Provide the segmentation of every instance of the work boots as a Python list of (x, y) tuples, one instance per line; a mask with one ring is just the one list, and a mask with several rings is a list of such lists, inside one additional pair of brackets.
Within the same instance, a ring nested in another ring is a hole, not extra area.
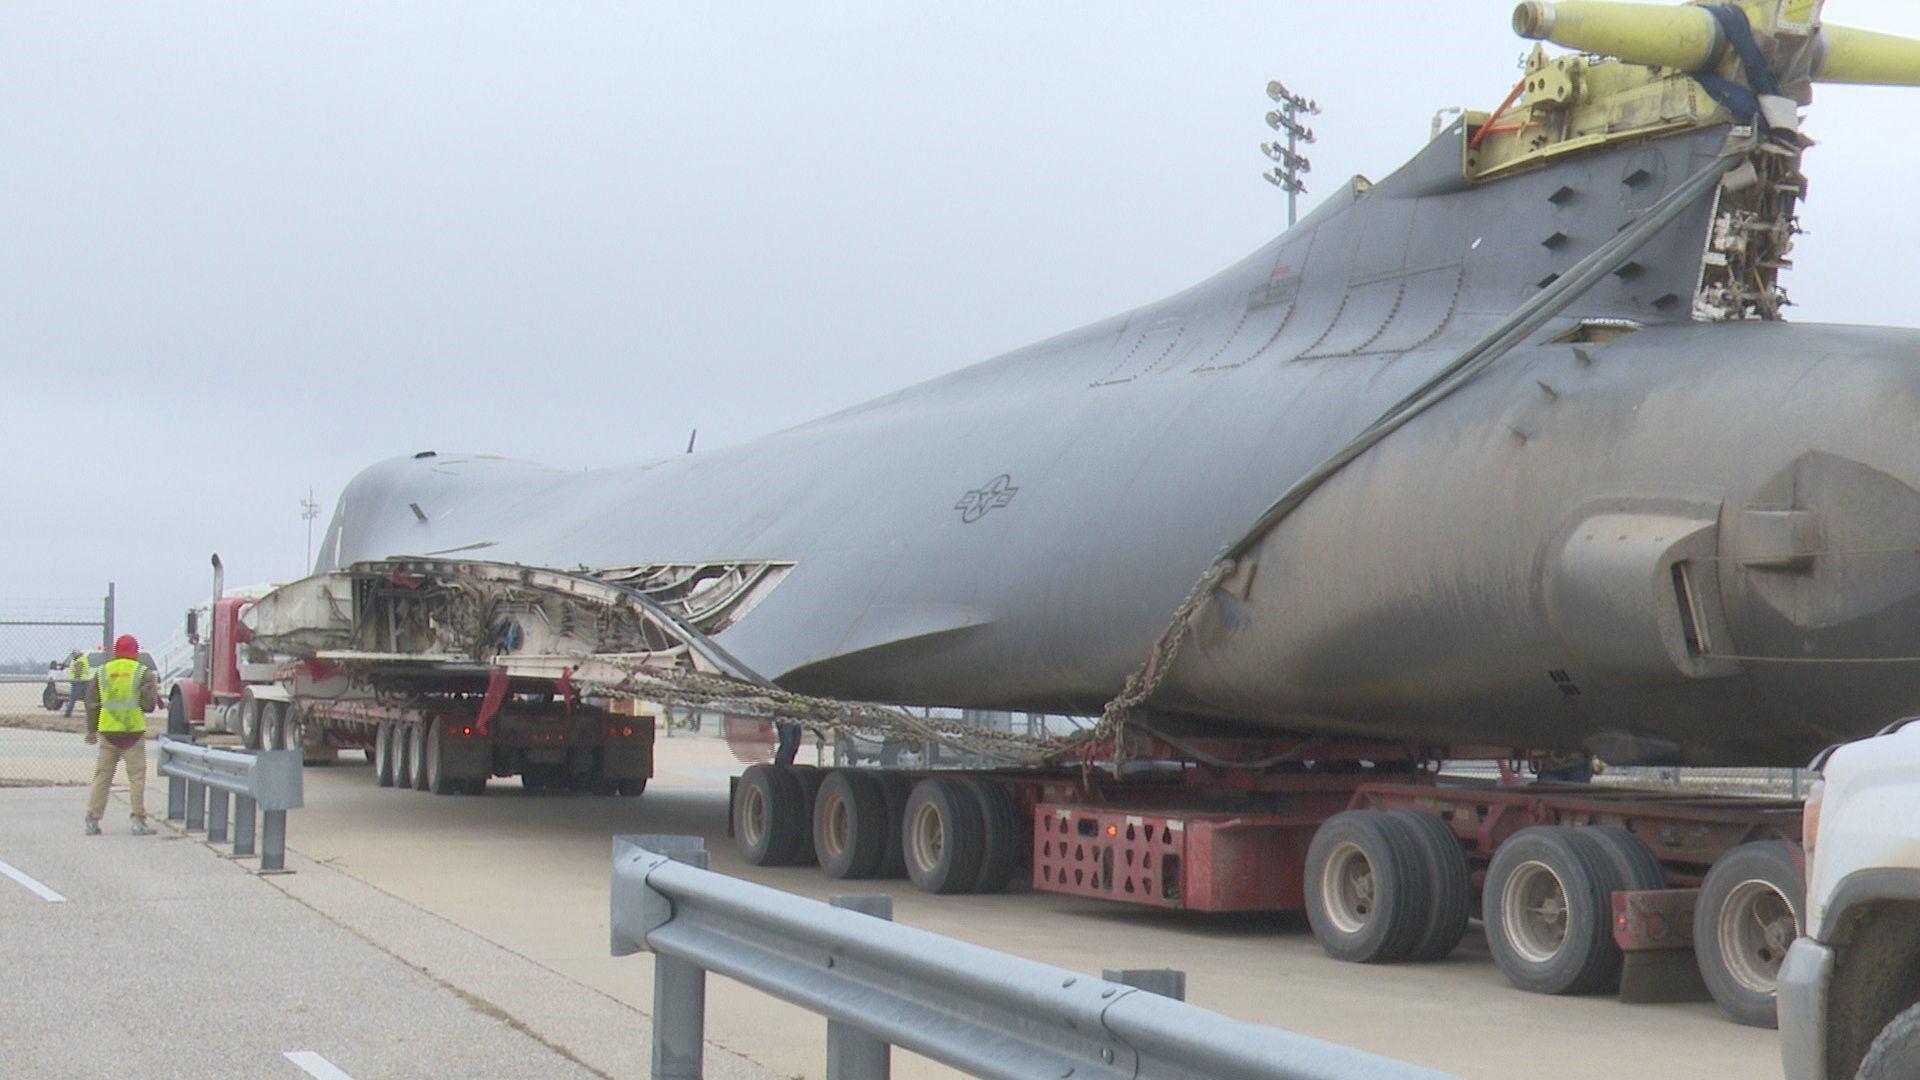
[(101, 829), (98, 821), (90, 817), (84, 818), (85, 828), (85, 834), (89, 836), (101, 835)]
[(131, 828), (132, 834), (141, 836), (154, 834), (155, 830), (149, 825), (145, 818), (133, 818)]

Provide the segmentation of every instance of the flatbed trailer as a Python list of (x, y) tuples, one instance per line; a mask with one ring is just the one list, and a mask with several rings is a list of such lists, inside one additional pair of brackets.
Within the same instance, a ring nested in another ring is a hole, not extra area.
[(1805, 907), (1799, 800), (1681, 794), (1586, 783), (1518, 783), (1445, 777), (1437, 768), (1442, 752), (1388, 744), (1216, 740), (1182, 749), (1148, 740), (1118, 770), (1094, 761), (1065, 768), (912, 771), (755, 765), (734, 782), (731, 828), (743, 855), (756, 865), (816, 864), (833, 877), (905, 876), (930, 893), (995, 892), (1022, 878), (1036, 891), (1193, 912), (1305, 912), (1317, 938), (1335, 958), (1370, 963), (1435, 961), (1451, 953), (1473, 916), (1483, 919), (1494, 960), (1515, 987), (1556, 994), (1615, 992), (1636, 1002), (1711, 995), (1738, 1022), (1772, 1027), (1774, 980)]

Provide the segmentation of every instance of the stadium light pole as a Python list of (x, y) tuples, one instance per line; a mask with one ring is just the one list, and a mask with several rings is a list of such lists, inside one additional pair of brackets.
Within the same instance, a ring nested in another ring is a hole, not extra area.
[(1316, 142), (1314, 132), (1299, 121), (1302, 115), (1319, 115), (1321, 110), (1317, 102), (1291, 92), (1281, 83), (1277, 80), (1268, 82), (1267, 95), (1278, 107), (1266, 113), (1266, 121), (1272, 129), (1287, 136), (1284, 145), (1276, 141), (1261, 144), (1262, 151), (1277, 164), (1262, 175), (1270, 182), (1288, 193), (1288, 222), (1290, 227), (1296, 223), (1298, 197), (1307, 191), (1303, 177), (1311, 170), (1311, 162), (1299, 153), (1299, 146)]

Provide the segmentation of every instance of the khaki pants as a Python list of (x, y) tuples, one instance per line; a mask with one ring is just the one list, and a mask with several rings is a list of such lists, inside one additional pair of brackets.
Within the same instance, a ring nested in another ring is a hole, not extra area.
[(130, 790), (131, 816), (137, 820), (147, 817), (144, 801), (146, 778), (146, 761), (145, 738), (124, 749), (114, 747), (102, 734), (98, 750), (97, 761), (85, 815), (91, 820), (100, 821), (105, 811), (108, 794), (117, 763), (124, 762)]

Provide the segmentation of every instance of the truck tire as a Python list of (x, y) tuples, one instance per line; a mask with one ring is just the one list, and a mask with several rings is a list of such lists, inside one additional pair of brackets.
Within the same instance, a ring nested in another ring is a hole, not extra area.
[(62, 695), (50, 681), (43, 688), (41, 703), (44, 710), (51, 712), (59, 711), (64, 703)]
[(911, 791), (904, 811), (903, 844), (907, 874), (918, 888), (927, 893), (954, 894), (969, 891), (979, 879), (985, 844), (985, 823), (979, 800), (961, 781), (943, 777), (930, 777), (920, 780)]
[(239, 721), (239, 729), (237, 733), (246, 748), (258, 750), (270, 749), (262, 741), (262, 729), (260, 721), (261, 710), (264, 703), (249, 696), (238, 704)]
[(755, 866), (777, 866), (791, 864), (800, 846), (802, 832), (808, 830), (804, 794), (798, 778), (787, 768), (768, 765), (753, 765), (744, 772), (737, 783), (733, 808), (736, 843), (745, 860)]
[(408, 770), (403, 780), (403, 786), (424, 791), (427, 787), (427, 766), (426, 727), (421, 723), (408, 724), (407, 730), (408, 752), (407, 756)]
[(269, 701), (258, 702), (257, 718), (262, 748), (270, 750), (283, 750), (295, 748), (289, 738), (285, 718), (285, 706), (283, 702)]
[(1855, 1076), (1855, 1080), (1907, 1080), (1920, 1075), (1920, 1004), (1916, 1004), (1897, 1015), (1883, 1027), (1871, 1045)]
[(1702, 883), (1695, 908), (1694, 947), (1700, 973), (1717, 1003), (1730, 1018), (1749, 1027), (1777, 1027), (1775, 987), (1781, 962), (1804, 921), (1804, 880), (1792, 847), (1783, 840), (1747, 842), (1725, 853), (1714, 863)]
[(378, 787), (391, 787), (395, 784), (397, 763), (395, 749), (396, 730), (393, 721), (381, 721), (377, 726), (374, 745), (374, 774), (375, 782)]
[(822, 872), (835, 879), (858, 880), (872, 878), (880, 865), (888, 836), (885, 795), (880, 783), (870, 775), (850, 769), (837, 769), (825, 776), (815, 800), (812, 825), (814, 846)]
[(1611, 895), (1619, 886), (1620, 875), (1604, 845), (1581, 828), (1536, 825), (1516, 833), (1498, 848), (1488, 870), (1483, 896), (1483, 916), (1490, 950), (1498, 967), (1515, 988), (1549, 994), (1589, 994), (1617, 984), (1624, 958), (1612, 937)]
[(1017, 870), (1023, 829), (1018, 806), (1003, 785), (985, 777), (971, 776), (961, 779), (979, 803), (983, 822), (983, 848), (979, 875), (970, 891), (983, 894), (996, 894), (1004, 891)]
[(644, 793), (648, 783), (648, 777), (635, 777), (621, 780), (617, 782), (617, 794), (622, 797), (636, 797)]
[(908, 777), (898, 773), (883, 771), (872, 774), (880, 785), (885, 802), (884, 819), (886, 830), (881, 861), (875, 873), (876, 878), (893, 879), (903, 878), (907, 875), (903, 845), (903, 826), (906, 804), (913, 788), (913, 781)]
[(814, 807), (820, 788), (828, 772), (812, 765), (793, 765), (784, 767), (794, 776), (800, 786), (802, 801), (801, 809), (800, 840), (789, 865), (811, 866), (817, 864), (817, 853), (814, 847), (812, 824)]
[(1620, 889), (1628, 891), (1662, 890), (1668, 887), (1665, 870), (1646, 843), (1630, 831), (1616, 826), (1589, 826), (1584, 828), (1585, 835), (1600, 841), (1619, 876)]
[(191, 736), (191, 724), (183, 694), (176, 688), (169, 696), (167, 714), (167, 734), (177, 736)]
[(1319, 826), (1310, 845), (1305, 870), (1305, 898), (1308, 921), (1324, 950), (1336, 959), (1364, 963), (1392, 962), (1407, 957), (1425, 930), (1432, 901), (1414, 827), (1379, 810), (1354, 810), (1335, 815)]
[(1406, 824), (1413, 831), (1419, 856), (1427, 881), (1430, 901), (1421, 931), (1406, 958), (1415, 962), (1433, 962), (1449, 957), (1464, 936), (1469, 917), (1471, 874), (1463, 848), (1451, 825), (1437, 814), (1410, 810), (1391, 811), (1389, 816)]
[(457, 793), (463, 785), (461, 780), (448, 775), (444, 759), (443, 736), (441, 720), (435, 719), (430, 721), (425, 737), (424, 789), (435, 795), (448, 795)]

